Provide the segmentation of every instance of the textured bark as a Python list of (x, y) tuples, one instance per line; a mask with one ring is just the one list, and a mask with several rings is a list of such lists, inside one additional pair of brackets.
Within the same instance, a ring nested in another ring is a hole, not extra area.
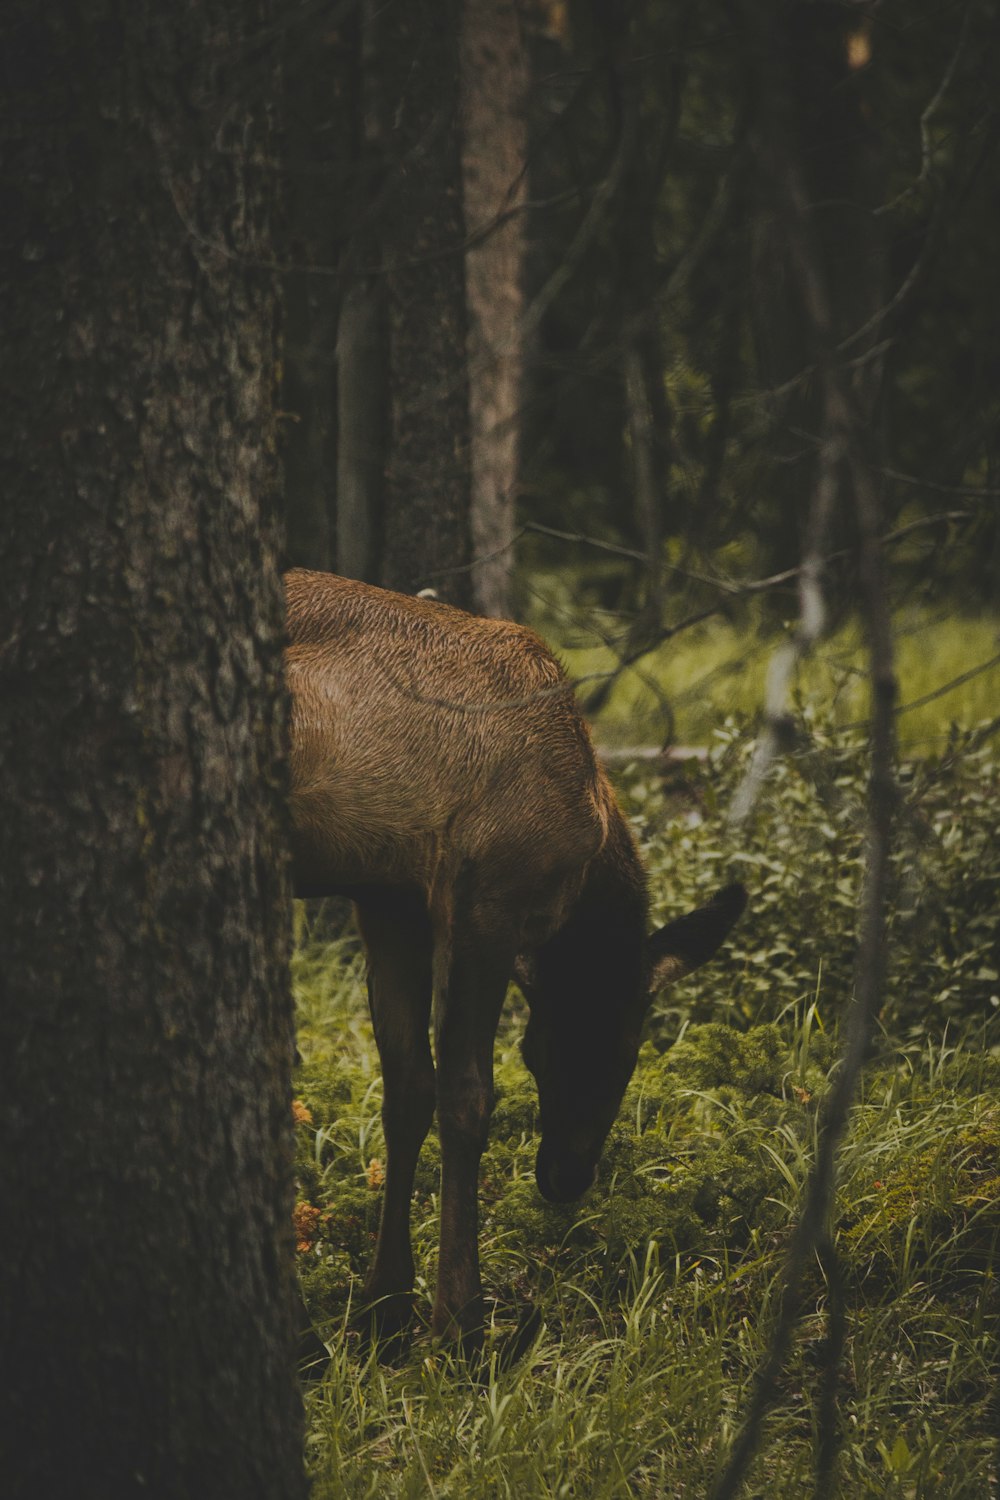
[(525, 112), (528, 72), (515, 0), (464, 0), (461, 45), (463, 124), (462, 158), (465, 218), (470, 243), (466, 258), (471, 449), (471, 540), (474, 558), (473, 597), (481, 613), (496, 616), (508, 615), (517, 492), (523, 352), (522, 321), (527, 128)]
[[(282, 398), (286, 427), (282, 444), (284, 465), (287, 525), (286, 555), (290, 564), (328, 570), (333, 562), (333, 547), (335, 414), (337, 405), (334, 357), (337, 305), (334, 281), (295, 271), (286, 278), (287, 340)], [(316, 247), (302, 248), (303, 258), (316, 254)], [(329, 264), (329, 248), (324, 253)]]
[(284, 231), (289, 268), (285, 278), (285, 330), (282, 389), (284, 424), (282, 436), (287, 524), (286, 555), (291, 564), (326, 570), (336, 563), (335, 535), (339, 502), (335, 480), (339, 455), (337, 424), (338, 392), (337, 332), (342, 290), (337, 270), (344, 248), (345, 229), (350, 217), (350, 192), (356, 109), (355, 87), (357, 27), (350, 15), (336, 26), (327, 10), (300, 3), (283, 12), (285, 125), (282, 152)]
[(141, 0), (69, 0), (43, 7), (15, 0), (4, 11), (8, 90), (0, 129), (5, 167), (0, 232), (0, 294), (11, 313), (3, 346), (5, 499), (0, 567), (0, 1073), (0, 1260), (8, 1283), (0, 1303), (3, 1487), (6, 1496), (293, 1497), (302, 1493), (299, 1404), (293, 1368), (289, 999), (279, 658), (282, 627), (271, 517), (275, 470), (272, 425), (274, 286), (257, 266), (271, 257), (261, 169), (267, 123), (248, 91), (270, 89), (270, 65), (256, 53), (265, 0), (191, 0), (164, 9)]
[(452, 603), (471, 604), (469, 512), (469, 415), (465, 358), (466, 324), (459, 121), (459, 0), (391, 0), (377, 11), (374, 26), (376, 82), (386, 168), (382, 208), (382, 249), (385, 274), (389, 401), (384, 483), (384, 533), (380, 582), (405, 592), (430, 586)]
[[(641, 75), (623, 63), (629, 47), (641, 54), (642, 44), (634, 15), (631, 27), (622, 28), (619, 57), (621, 105), (619, 144), (623, 162), (619, 209), (615, 225), (615, 249), (622, 350), (622, 391), (636, 530), (647, 560), (642, 599), (643, 607), (630, 632), (632, 649), (656, 636), (661, 626), (666, 590), (664, 543), (667, 533), (679, 531), (677, 516), (671, 516), (670, 477), (673, 460), (673, 412), (663, 373), (674, 362), (662, 343), (661, 316), (657, 309), (660, 251), (657, 239), (658, 223), (649, 206), (663, 201), (680, 119), (684, 65), (682, 47), (664, 68), (657, 110), (649, 110)], [(615, 35), (614, 28), (605, 27), (610, 47)], [(680, 21), (680, 38), (687, 32), (687, 18)]]
[(336, 562), (341, 575), (374, 582), (380, 577), (383, 534), (383, 476), (387, 436), (388, 363), (385, 278), (376, 271), (382, 259), (378, 223), (378, 196), (382, 183), (385, 134), (380, 106), (378, 58), (378, 0), (359, 0), (355, 38), (354, 99), (356, 187), (351, 199), (353, 231), (344, 256), (344, 290), (337, 336), (338, 417)]
[(370, 279), (358, 280), (344, 299), (339, 324), (337, 356), (339, 374), (336, 559), (339, 574), (368, 581), (376, 576), (381, 527), (381, 490), (385, 427), (386, 356), (381, 291)]

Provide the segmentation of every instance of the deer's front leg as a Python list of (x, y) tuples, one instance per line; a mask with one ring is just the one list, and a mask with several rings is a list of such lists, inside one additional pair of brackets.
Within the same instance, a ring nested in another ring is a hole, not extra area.
[(432, 1330), (437, 1335), (472, 1351), (482, 1343), (483, 1306), (478, 1247), (478, 1184), (480, 1160), (486, 1144), (493, 1103), (493, 1042), (513, 957), (508, 952), (498, 953), (468, 934), (453, 944), (444, 985), (439, 987), (435, 1041), (437, 1072), (437, 1105), (442, 1157), (440, 1246), (438, 1276)]
[(374, 1326), (378, 1337), (390, 1338), (404, 1328), (411, 1318), (414, 1277), (409, 1221), (414, 1176), (419, 1153), (431, 1123), (435, 1102), (434, 1070), (428, 1034), (432, 989), (431, 932), (427, 912), (417, 897), (383, 893), (357, 904), (358, 918), (368, 955), (370, 1007), (383, 1075), (383, 1123), (386, 1149), (385, 1180), (379, 1233), (374, 1258), (363, 1288), (364, 1305), (359, 1322), (363, 1332)]

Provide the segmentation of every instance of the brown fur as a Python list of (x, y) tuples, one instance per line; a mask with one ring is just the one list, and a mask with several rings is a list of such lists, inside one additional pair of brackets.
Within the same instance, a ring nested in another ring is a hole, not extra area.
[(613, 794), (594, 757), (588, 733), (558, 664), (535, 634), (513, 623), (482, 619), (431, 601), (411, 598), (328, 575), (297, 570), (287, 575), (289, 645), (285, 665), (292, 694), (292, 796), (296, 869), (305, 885), (320, 890), (374, 884), (417, 886), (432, 907), (451, 903), (461, 870), (489, 864), (491, 917), (515, 951), (554, 932), (579, 889), (583, 871), (606, 840), (608, 820), (616, 813)]

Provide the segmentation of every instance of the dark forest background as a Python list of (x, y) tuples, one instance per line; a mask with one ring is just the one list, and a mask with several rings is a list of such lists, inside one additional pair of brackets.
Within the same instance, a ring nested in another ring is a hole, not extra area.
[[(894, 557), (898, 593), (992, 602), (997, 571), (995, 275), (997, 18), (994, 7), (885, 3), (610, 5), (559, 4), (410, 7), (405, 37), (394, 12), (363, 4), (287, 11), (285, 75), (291, 87), (283, 156), (289, 260), (284, 429), (291, 560), (407, 588), (425, 587), (492, 612), (527, 608), (531, 568), (572, 566), (580, 599), (630, 614), (629, 649), (721, 597), (800, 565), (834, 423), (824, 392), (832, 366), (851, 383), (857, 430), (878, 481), (885, 531), (912, 527)], [(820, 526), (840, 609), (852, 596), (854, 530), (847, 505), (834, 503)], [(788, 613), (793, 579), (760, 590), (775, 613)], [(610, 550), (566, 542), (550, 531), (580, 533)], [(432, 505), (433, 538), (411, 534)]]

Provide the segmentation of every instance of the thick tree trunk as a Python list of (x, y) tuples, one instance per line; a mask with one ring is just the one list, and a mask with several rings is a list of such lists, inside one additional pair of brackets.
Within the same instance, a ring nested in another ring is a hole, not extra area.
[(524, 304), (522, 280), (525, 243), (524, 215), (527, 139), (526, 115), (527, 63), (515, 0), (464, 0), (462, 23), (463, 170), (465, 221), (470, 243), (466, 258), (471, 449), (471, 542), (474, 556), (473, 593), (477, 608), (486, 615), (508, 615), (517, 492), (523, 352), (522, 323)]
[(431, 586), (444, 598), (461, 605), (471, 604), (469, 505), (469, 415), (466, 370), (466, 318), (459, 122), (459, 0), (390, 0), (377, 13), (374, 38), (378, 112), (383, 123), (386, 175), (381, 213), (388, 349), (389, 408), (384, 477), (383, 543), (380, 582), (407, 592)]
[(263, 176), (264, 114), (246, 95), (273, 82), (255, 49), (265, 25), (264, 0), (192, 0), (173, 6), (11, 2), (4, 12), (8, 91), (1, 129), (8, 178), (0, 224), (0, 294), (11, 313), (4, 345), (4, 541), (0, 551), (0, 984), (0, 1261), (8, 1282), (0, 1306), (3, 1490), (10, 1497), (293, 1497), (302, 1494), (299, 1400), (294, 1381), (289, 1080), (292, 1049), (279, 674), (282, 624), (273, 532), (273, 292)]

